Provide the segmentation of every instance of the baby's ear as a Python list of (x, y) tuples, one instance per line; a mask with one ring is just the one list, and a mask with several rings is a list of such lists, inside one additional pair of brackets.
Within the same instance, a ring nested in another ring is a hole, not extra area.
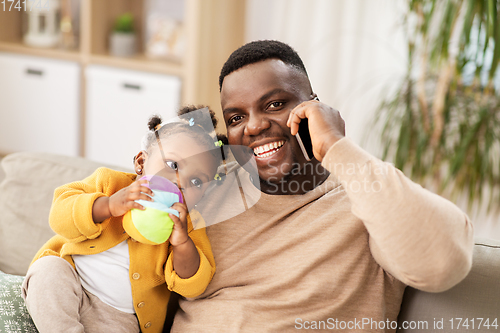
[(134, 169), (138, 175), (141, 175), (143, 173), (145, 161), (146, 161), (147, 157), (148, 156), (146, 151), (142, 150), (134, 157)]

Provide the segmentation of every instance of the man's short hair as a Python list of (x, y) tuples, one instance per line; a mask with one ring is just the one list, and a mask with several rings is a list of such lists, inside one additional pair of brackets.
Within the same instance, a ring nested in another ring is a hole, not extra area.
[(253, 41), (242, 46), (233, 52), (223, 66), (219, 78), (219, 87), (221, 91), (224, 78), (233, 72), (247, 65), (273, 58), (278, 59), (302, 72), (307, 76), (307, 71), (298, 53), (291, 47), (283, 42), (272, 40), (262, 40), (258, 41)]

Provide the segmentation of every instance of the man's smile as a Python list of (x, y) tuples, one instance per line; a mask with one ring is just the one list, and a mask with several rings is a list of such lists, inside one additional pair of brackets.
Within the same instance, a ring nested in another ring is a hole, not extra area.
[(278, 152), (285, 142), (284, 140), (279, 140), (254, 147), (253, 150), (255, 156), (261, 158), (265, 158), (273, 155)]

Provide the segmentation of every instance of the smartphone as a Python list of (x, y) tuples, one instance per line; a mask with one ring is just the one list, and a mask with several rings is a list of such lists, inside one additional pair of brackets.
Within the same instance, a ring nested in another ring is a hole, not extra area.
[(309, 161), (314, 158), (313, 149), (310, 134), (308, 127), (308, 120), (309, 119), (305, 118), (300, 120), (298, 133), (295, 135), (303, 154), (307, 161)]

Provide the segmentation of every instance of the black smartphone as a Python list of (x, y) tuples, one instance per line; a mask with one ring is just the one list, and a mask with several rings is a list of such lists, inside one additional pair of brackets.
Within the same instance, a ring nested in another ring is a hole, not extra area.
[(296, 138), (298, 142), (303, 154), (307, 161), (309, 161), (314, 158), (313, 149), (309, 130), (308, 125), (308, 120), (309, 119), (305, 118), (300, 120), (298, 133), (296, 134)]

